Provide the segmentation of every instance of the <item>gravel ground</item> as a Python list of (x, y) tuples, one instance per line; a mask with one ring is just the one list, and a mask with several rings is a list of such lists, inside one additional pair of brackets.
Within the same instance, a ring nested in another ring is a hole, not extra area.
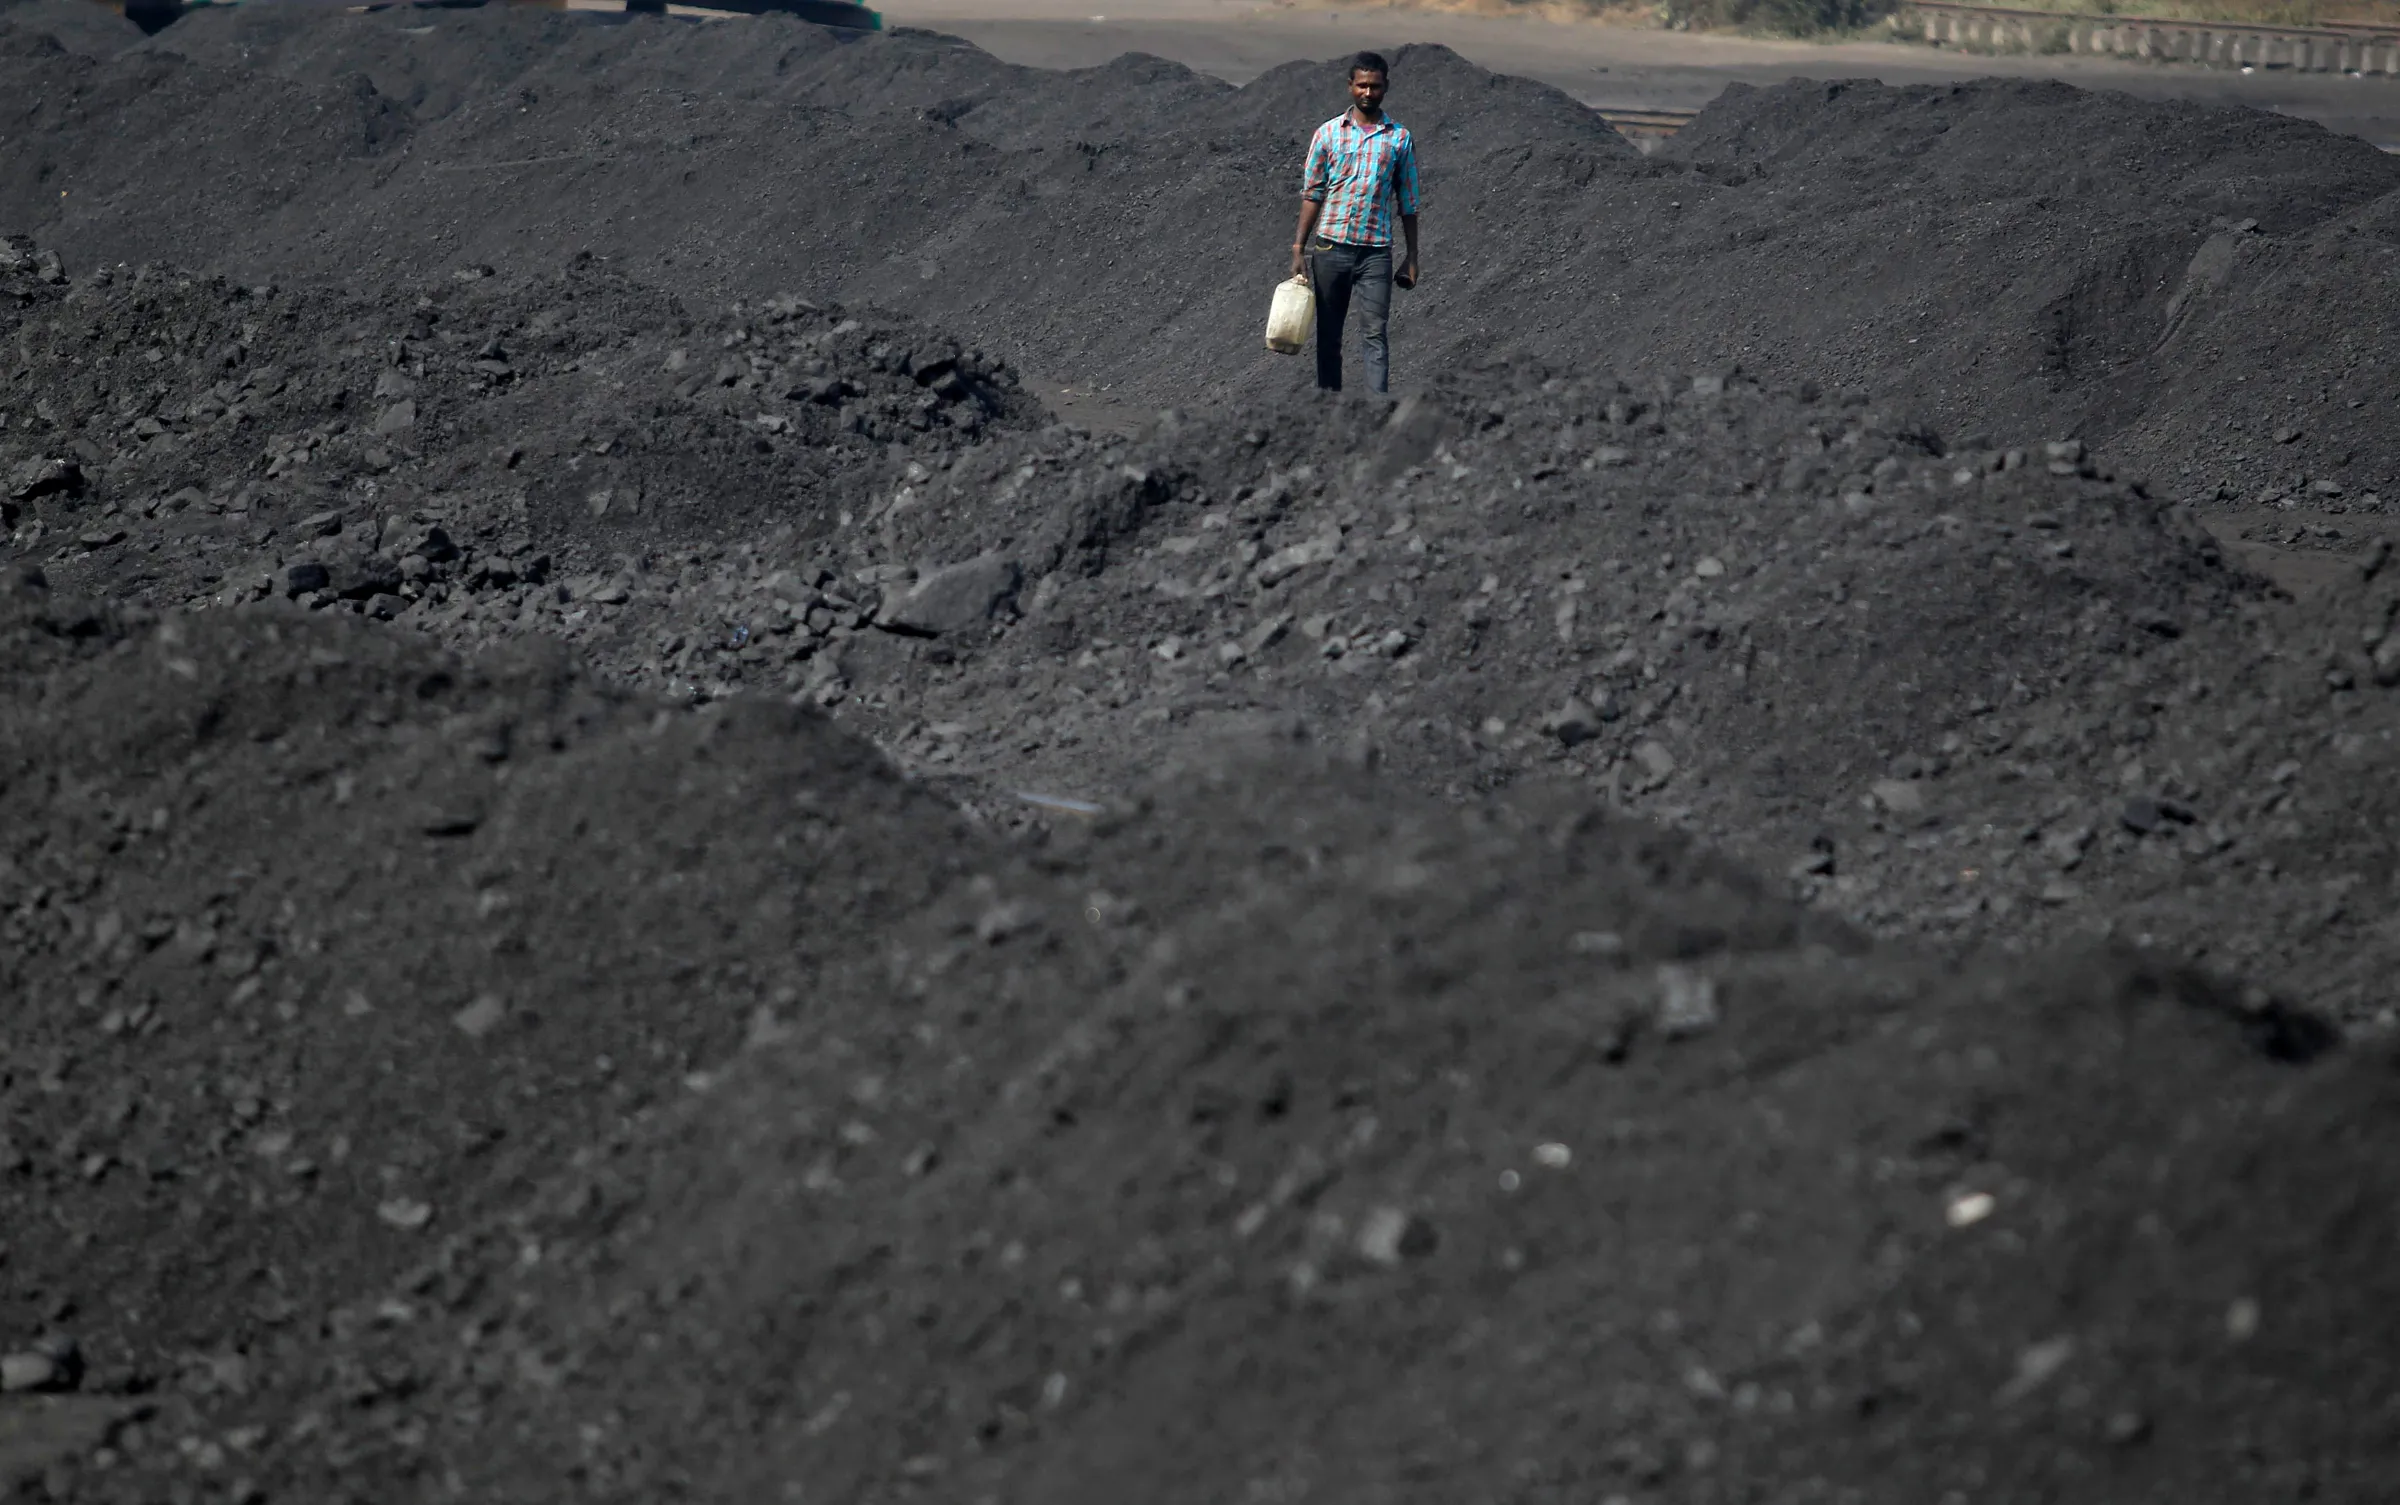
[[(1792, 88), (1733, 96), (1665, 156), (1643, 159), (1564, 97), (1423, 51), (1403, 59), (1429, 142), (1483, 166), (1477, 229), (1553, 283), (1487, 278), (1403, 306), (1427, 371), (1399, 400), (1304, 400), (1292, 370), (1196, 338), (1233, 303), (1137, 318), (1175, 267), (1041, 240), (1147, 188), (1165, 238), (1209, 256), (1275, 185), (1247, 180), (1314, 116), (1300, 71), (1238, 91), (1138, 59), (1045, 83), (949, 43), (444, 13), (422, 37), (386, 17), (205, 16), (100, 62), (0, 20), (0, 66), (36, 103), (0, 143), (0, 300), (0, 781), (17, 813), (0, 845), (0, 1487), (47, 1500), (2381, 1500), (2398, 1463), (2392, 1269), (2392, 779), (2400, 578), (2385, 566), (2389, 167), (2310, 127), (2034, 88)], [(746, 185), (602, 174), (532, 194), (411, 199), (445, 162), (605, 144), (633, 126), (749, 157)], [(1053, 421), (1017, 362), (1182, 404), (1100, 434)], [(1667, 250), (1616, 252), (1523, 201), (1538, 182), (1599, 224), (1631, 205)], [(916, 226), (941, 217), (988, 275), (947, 279)], [(667, 231), (584, 236), (639, 188)], [(817, 192), (778, 224), (732, 210), (780, 183)]]

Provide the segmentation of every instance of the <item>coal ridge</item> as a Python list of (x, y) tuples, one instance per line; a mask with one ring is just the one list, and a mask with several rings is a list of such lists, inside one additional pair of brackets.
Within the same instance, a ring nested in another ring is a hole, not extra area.
[[(2339, 291), (2381, 266), (2386, 170), (2305, 129), (2039, 89), (1758, 91), (1643, 161), (1563, 96), (1415, 52), (1430, 134), (1509, 189), (1625, 192), (1672, 209), (1805, 182), (1859, 265), (1905, 292), (1927, 267), (1869, 234), (1896, 161), (1922, 195), (1978, 166), (2100, 234), (1923, 359), (1813, 333), (1800, 372), (1707, 355), (1750, 314), (1692, 300), (1618, 371), (1555, 359), (1510, 296), (1457, 312), (1441, 373), (1394, 404), (1234, 392), (1114, 436), (1046, 423), (1011, 360), (1193, 348), (1177, 328), (1081, 322), (1171, 281), (1103, 244), (1041, 268), (1030, 313), (926, 255), (1152, 190), (1163, 161), (1213, 217), (1298, 146), (1323, 75), (1298, 65), (1238, 92), (1148, 59), (1034, 83), (947, 39), (674, 28), (478, 15), (449, 30), (254, 13), (98, 63), (4, 36), (46, 143), (7, 192), (52, 239), (0, 241), (0, 476), (7, 514), (0, 784), (29, 815), (0, 852), (12, 1049), (0, 1063), (0, 1482), (31, 1500), (531, 1498), (1611, 1498), (2378, 1499), (2392, 1462), (2391, 1262), (2388, 778), (2400, 615), (2370, 436), (2330, 467), (2298, 400), (2373, 387), (2372, 296), (2350, 345), (2221, 327)], [(309, 192), (433, 171), (441, 130), (534, 165), (816, 143), (822, 250), (884, 258), (882, 308), (744, 255), (783, 226), (731, 214), (651, 261), (589, 237), (604, 175), (513, 208), (548, 239), (463, 247), (400, 192), (378, 208), (417, 248), (361, 258)], [(245, 223), (135, 164), (97, 212), (45, 198), (67, 152), (101, 162), (96, 96), (127, 117), (266, 77), (302, 170), (252, 170)], [(2267, 463), (2196, 409), (2148, 434), (2130, 365), (2150, 328), (2176, 404), (2228, 401), (2203, 349), (2257, 341), (2288, 410)], [(956, 234), (858, 171), (878, 143), (920, 183), (998, 195)], [(2008, 157), (2028, 123), (2103, 142), (2097, 167)], [(1971, 403), (1919, 378), (2029, 336)], [(1999, 234), (1981, 183), (1924, 222)], [(1189, 139), (1131, 140), (1161, 99), (1190, 116)], [(1589, 274), (1568, 227), (1522, 245)]]
[[(48, 173), (90, 183), (80, 204), (20, 184), (0, 191), (0, 206), (74, 256), (105, 239), (112, 253), (273, 269), (274, 276), (437, 275), (458, 261), (601, 252), (719, 297), (785, 292), (906, 309), (1011, 352), (1034, 368), (1164, 404), (1237, 384), (1275, 401), (1296, 378), (1253, 344), (1256, 285), (1186, 267), (1275, 268), (1301, 139), (1322, 95), (1320, 71), (1295, 63), (1238, 90), (1149, 58), (1046, 77), (927, 33), (835, 38), (808, 26), (586, 28), (567, 17), (464, 13), (419, 36), (389, 15), (325, 21), (198, 15), (122, 59), (19, 58), (11, 82), (38, 99), (139, 72), (116, 136), (183, 140), (144, 109), (229, 123), (210, 135), (238, 175), (242, 117), (198, 100), (249, 95), (252, 75), (328, 99), (305, 119), (315, 156), (373, 168), (310, 174), (297, 199), (230, 216), (154, 155), (103, 147), (78, 114), (33, 127)], [(2154, 479), (2192, 499), (2330, 479), (2355, 494), (2400, 485), (2378, 424), (2341, 443), (2318, 431), (2355, 399), (2388, 413), (2388, 367), (2373, 364), (2394, 311), (2374, 293), (2334, 308), (2292, 284), (2269, 285), (2273, 316), (2233, 322), (2217, 368), (2232, 377), (2255, 330), (2302, 329), (2297, 449), (2272, 442), (2295, 415), (2247, 403), (2260, 432), (2225, 431), (2219, 409), (2177, 399), (2191, 348), (2159, 353), (2169, 302), (2208, 239), (2242, 224), (2281, 241), (2400, 191), (2400, 166), (2306, 122), (2007, 81), (1904, 90), (1861, 83), (1730, 90), (1677, 146), (1646, 159), (1573, 100), (1421, 46), (1399, 53), (1402, 113), (1424, 137), (1439, 240), (1424, 289), (1403, 302), (1402, 378), (1505, 350), (1638, 372), (1711, 372), (1915, 392), (1942, 427), (2068, 434), (2159, 466)], [(409, 148), (377, 149), (359, 111), (391, 115)]]

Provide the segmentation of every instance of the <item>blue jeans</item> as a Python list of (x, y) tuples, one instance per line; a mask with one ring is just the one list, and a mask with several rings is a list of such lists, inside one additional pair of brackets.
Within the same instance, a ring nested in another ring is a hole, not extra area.
[(1341, 353), (1345, 323), (1354, 294), (1361, 314), (1366, 375), (1369, 387), (1376, 393), (1388, 392), (1387, 324), (1393, 284), (1391, 245), (1358, 245), (1314, 239), (1309, 258), (1309, 276), (1315, 298), (1316, 320), (1315, 349), (1318, 387), (1335, 392), (1342, 388)]

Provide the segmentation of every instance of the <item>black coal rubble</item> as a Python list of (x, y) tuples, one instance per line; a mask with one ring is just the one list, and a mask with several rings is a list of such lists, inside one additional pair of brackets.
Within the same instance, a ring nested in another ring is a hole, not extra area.
[[(532, 286), (483, 277), (362, 306), (318, 292), (247, 288), (150, 266), (97, 285), (42, 290), (19, 344), (31, 358), (11, 386), (34, 399), (0, 430), (0, 466), (15, 546), (74, 574), (71, 559), (133, 540), (139, 556), (172, 539), (181, 567), (161, 575), (144, 560), (124, 566), (155, 589), (163, 577), (188, 586), (187, 601), (227, 605), (278, 596), (387, 617), (509, 593), (507, 611), (552, 581), (550, 552), (531, 541), (536, 521), (654, 540), (738, 514), (788, 513), (854, 467), (880, 468), (887, 446), (931, 454), (1025, 423), (1032, 409), (1007, 364), (938, 336), (785, 296), (703, 322), (587, 262)], [(624, 385), (648, 388), (676, 435), (662, 447), (625, 421)], [(561, 596), (609, 604), (621, 587), (587, 582)]]
[[(2272, 765), (2310, 766), (2314, 716), (2256, 744), (2214, 720), (2290, 662), (2289, 634), (2211, 536), (2097, 466), (2079, 442), (1949, 444), (1873, 404), (1767, 393), (1737, 375), (1670, 385), (1554, 380), (1533, 369), (1471, 375), (1394, 409), (1161, 420), (1139, 439), (1033, 429), (1002, 368), (954, 343), (786, 297), (701, 320), (597, 267), (528, 285), (493, 276), (357, 308), (146, 269), (48, 298), (46, 321), (86, 319), (119, 365), (149, 369), (162, 305), (188, 309), (190, 350), (223, 371), (229, 405), (184, 404), (157, 438), (90, 439), (97, 372), (45, 364), (44, 417), (0, 431), (0, 460), (29, 482), (13, 538), (70, 585), (130, 579), (155, 603), (226, 607), (274, 599), (411, 623), (462, 649), (532, 633), (559, 636), (628, 681), (687, 704), (762, 690), (836, 707), (903, 762), (932, 773), (1107, 794), (1131, 745), (1184, 726), (1280, 715), (1454, 798), (1529, 777), (1568, 777), (1665, 819), (1696, 823), (1872, 929), (2016, 941), (2096, 922), (2298, 967), (2312, 993), (2371, 1010), (2365, 959), (2292, 944), (2282, 899), (2257, 903), (2233, 930), (2107, 912), (2093, 883), (2142, 884), (2122, 812), (2135, 794), (2172, 807), (2137, 850), (2272, 884), (2286, 868), (2346, 873), (2346, 858), (2291, 852), (2288, 814), (2264, 820), (2228, 791)], [(2375, 639), (2318, 647), (2317, 696), (2379, 693)], [(414, 421), (363, 441), (342, 414), (361, 390), (375, 414), (410, 402)], [(651, 386), (660, 424), (627, 424), (615, 381)], [(1871, 697), (1846, 664), (1878, 664), (1899, 680)], [(1821, 835), (1839, 841), (1839, 867), (1793, 857)], [(288, 306), (242, 346), (234, 315)], [(966, 427), (923, 415), (966, 406), (995, 416)], [(2113, 833), (2054, 861), (2063, 832)], [(1757, 802), (1734, 791), (1781, 766)], [(937, 388), (992, 379), (955, 402)]]
[[(1130, 440), (1051, 429), (955, 341), (825, 308), (690, 310), (590, 265), (523, 283), (474, 264), (435, 287), (352, 301), (128, 271), (26, 286), (33, 374), (0, 393), (9, 463), (72, 459), (82, 482), (17, 504), (10, 551), (100, 600), (6, 578), (0, 770), (22, 815), (0, 838), (0, 977), (18, 1006), (0, 1079), (0, 1195), (16, 1354), (49, 1499), (1025, 1497), (1293, 1498), (1347, 1485), (1397, 1495), (2064, 1495), (2372, 1497), (2390, 1475), (2393, 1347), (2354, 1314), (2400, 1300), (2379, 1203), (2389, 1064), (2275, 994), (2297, 992), (2370, 1037), (2387, 972), (2390, 697), (2371, 687), (2373, 578), (2297, 603), (2070, 436), (2008, 447), (1716, 367), (1667, 384), (1509, 367), (1464, 371), (1412, 403), (1166, 417)], [(493, 23), (640, 49), (653, 34), (519, 14)], [(2024, 965), (1994, 952), (2108, 928), (2128, 943)], [(453, 43), (370, 15), (312, 34)], [(43, 1345), (69, 1328), (103, 1362), (75, 1381)], [(1078, 85), (1188, 85), (1136, 58)], [(875, 736), (914, 781), (795, 700)], [(1539, 171), (1589, 175), (1593, 155), (1533, 152)]]

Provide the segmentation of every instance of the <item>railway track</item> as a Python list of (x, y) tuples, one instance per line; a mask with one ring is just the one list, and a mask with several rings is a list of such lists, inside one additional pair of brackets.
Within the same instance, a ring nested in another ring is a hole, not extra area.
[[(1639, 145), (1652, 145), (1675, 135), (1681, 127), (1689, 123), (1700, 112), (1687, 109), (1638, 109), (1598, 107), (1597, 112), (1621, 133)], [(2400, 142), (2374, 143), (2380, 151), (2400, 155)]]
[(1673, 135), (1699, 112), (1686, 109), (1649, 109), (1597, 107), (1597, 112), (1622, 134), (1637, 142), (1662, 140)]
[(1887, 22), (1893, 33), (1930, 44), (1991, 52), (2045, 52), (2133, 57), (2217, 67), (2400, 76), (2400, 26), (2336, 23), (2305, 27), (2158, 18), (2067, 14), (2051, 11), (1960, 3), (1956, 0), (1904, 0)]
[[(1688, 109), (1643, 109), (1600, 106), (1596, 111), (1622, 134), (1640, 145), (1650, 145), (1673, 136), (1700, 112)], [(2376, 143), (2378, 149), (2387, 153), (2400, 154), (2400, 142)]]

